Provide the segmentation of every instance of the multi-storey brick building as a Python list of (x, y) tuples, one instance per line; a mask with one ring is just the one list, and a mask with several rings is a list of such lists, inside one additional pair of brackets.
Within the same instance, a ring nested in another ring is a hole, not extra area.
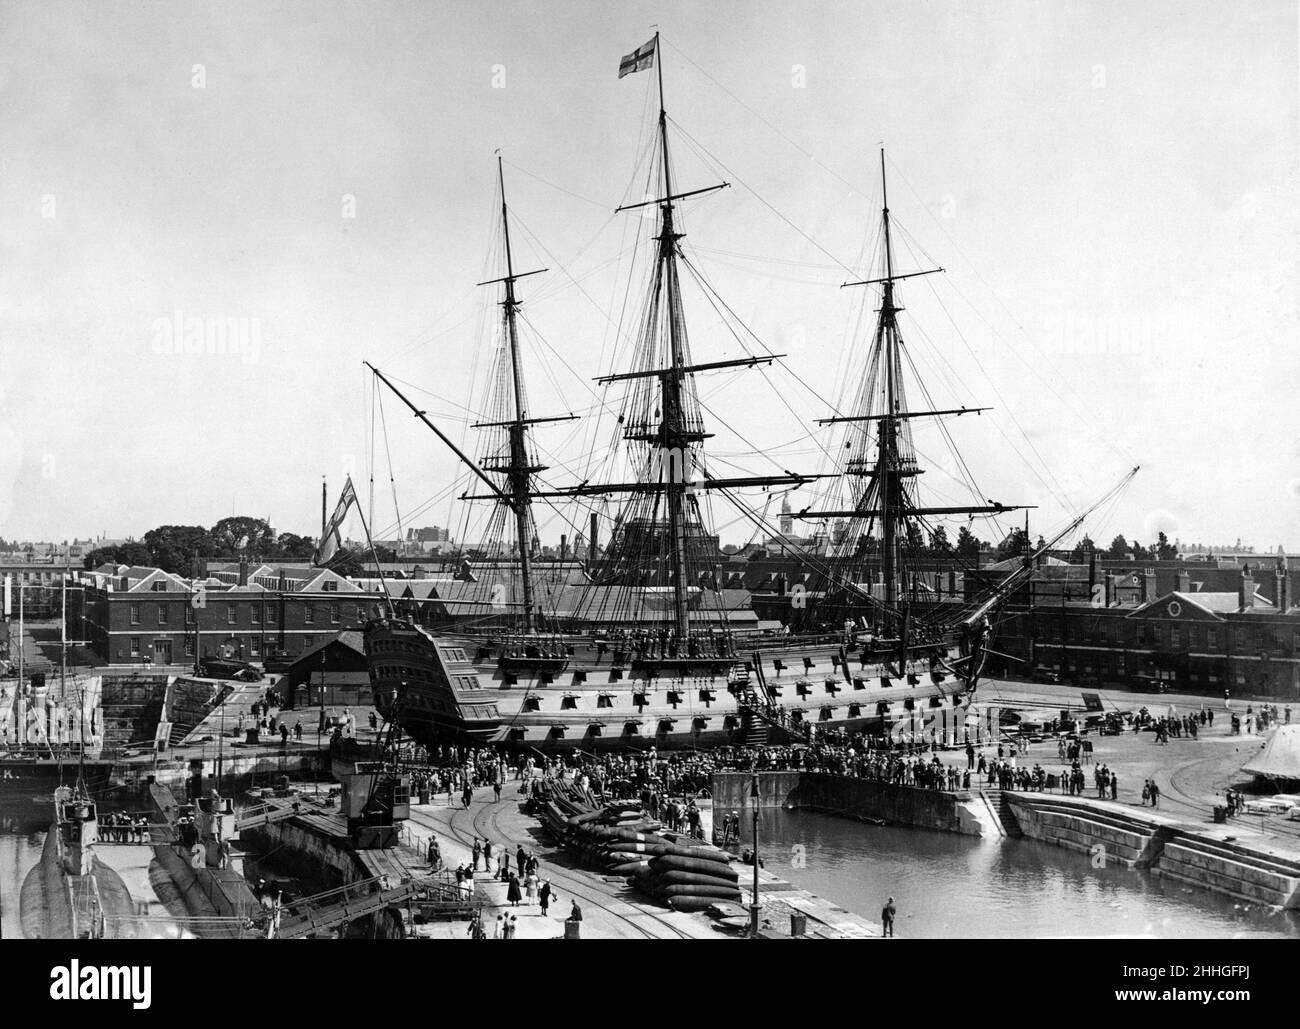
[(273, 657), (298, 657), (344, 628), (360, 626), (376, 613), (381, 599), (334, 573), (323, 569), (251, 569), (246, 566), (236, 571), (233, 583), (214, 576), (204, 580), (191, 580), (150, 567), (99, 569), (87, 576), (85, 614), (81, 637), (109, 664), (192, 664), (196, 658), (222, 656), (258, 663)]
[(1032, 583), (1028, 603), (1012, 603), (1000, 617), (988, 672), (1015, 676), (1056, 675), (1065, 680), (1101, 686), (1153, 687), (1219, 696), (1225, 692), (1300, 700), (1300, 608), (1294, 607), (1293, 573), (1282, 563), (1258, 584), (1249, 565), (1239, 570), (1237, 590), (1202, 590), (1186, 567), (1174, 571), (1173, 589), (1158, 590), (1155, 570), (1147, 569), (1125, 575), (1107, 574), (1090, 581), (1086, 567), (1074, 578), (1043, 579)]

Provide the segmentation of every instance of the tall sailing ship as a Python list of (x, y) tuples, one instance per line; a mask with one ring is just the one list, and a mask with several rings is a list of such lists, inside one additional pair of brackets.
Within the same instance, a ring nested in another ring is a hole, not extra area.
[[(876, 276), (851, 284), (879, 289), (880, 306), (853, 412), (823, 419), (843, 434), (842, 463), (828, 475), (714, 476), (705, 455), (706, 428), (695, 380), (700, 373), (765, 365), (781, 354), (697, 362), (692, 355), (682, 298), (680, 205), (724, 185), (674, 192), (658, 35), (622, 61), (620, 76), (654, 66), (658, 82), (657, 155), (659, 196), (621, 209), (654, 207), (658, 215), (653, 268), (641, 314), (633, 367), (596, 381), (626, 389), (617, 423), (632, 473), (625, 482), (588, 482), (562, 489), (539, 488), (534, 427), (573, 415), (535, 416), (528, 406), (518, 334), (520, 272), (514, 267), (503, 173), (498, 163), (505, 275), (488, 283), (502, 287), (501, 343), (484, 430), (487, 440), (476, 462), (464, 453), (377, 368), (372, 371), (467, 464), (487, 490), (462, 499), (492, 503), (490, 531), (512, 539), (510, 588), (483, 582), (478, 603), (507, 614), (477, 628), (429, 626), (393, 613), (368, 624), (364, 639), (377, 706), (387, 718), (397, 710), (412, 737), (429, 745), (503, 745), (541, 750), (678, 747), (798, 738), (811, 723), (830, 728), (912, 732), (925, 739), (960, 740), (984, 660), (992, 612), (1032, 572), (1032, 553), (995, 585), (972, 597), (922, 576), (913, 560), (932, 518), (949, 515), (994, 515), (1016, 509), (1010, 505), (926, 506), (919, 495), (913, 421), (960, 416), (982, 408), (910, 409), (904, 384), (905, 350), (899, 327), (898, 282), (929, 271), (895, 271), (887, 192), (883, 192), (881, 265)], [(801, 557), (828, 585), (817, 606), (818, 630), (770, 636), (729, 620), (716, 553), (699, 500), (704, 493), (722, 497), (762, 528), (767, 524), (737, 492), (750, 487), (793, 489), (829, 476), (839, 482), (848, 501), (841, 509), (799, 511), (799, 518), (846, 521), (842, 542), (824, 554)], [(622, 498), (609, 543), (597, 557), (594, 543), (582, 581), (549, 588), (539, 601), (534, 502), (581, 504), (599, 496)], [(1079, 518), (1047, 544), (1052, 547), (1080, 524)], [(476, 578), (467, 564), (458, 578)]]

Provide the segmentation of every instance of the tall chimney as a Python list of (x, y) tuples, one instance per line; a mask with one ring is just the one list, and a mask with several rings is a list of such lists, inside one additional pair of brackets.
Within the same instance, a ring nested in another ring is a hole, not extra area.
[(1290, 608), (1291, 600), (1288, 575), (1283, 561), (1279, 560), (1275, 573), (1276, 584), (1275, 593), (1275, 602), (1279, 613), (1285, 614)]
[(1177, 574), (1177, 592), (1186, 593), (1190, 592), (1190, 575), (1186, 569), (1180, 569)]
[(322, 475), (321, 513), (321, 530), (319, 539), (323, 541), (325, 537), (327, 521), (326, 519), (327, 497), (327, 485), (325, 477)]
[(239, 563), (238, 578), (238, 585), (245, 586), (248, 584), (249, 572), (249, 563), (246, 558), (241, 558)]
[(1254, 606), (1255, 584), (1249, 570), (1249, 565), (1243, 566), (1239, 589), (1239, 604), (1240, 610), (1248, 610)]
[(1147, 568), (1143, 570), (1140, 576), (1140, 599), (1143, 604), (1155, 599), (1156, 595), (1156, 577), (1154, 569)]
[(1107, 573), (1104, 577), (1104, 597), (1105, 605), (1108, 609), (1116, 603), (1117, 597), (1116, 584), (1117, 586), (1117, 576)]

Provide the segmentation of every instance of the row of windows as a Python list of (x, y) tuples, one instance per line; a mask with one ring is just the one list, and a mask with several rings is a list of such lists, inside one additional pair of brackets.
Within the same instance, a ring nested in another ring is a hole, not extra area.
[[(340, 624), (342, 619), (342, 610), (339, 604), (330, 604), (327, 609), (321, 610), (322, 620), (327, 617), (330, 624)], [(170, 607), (165, 604), (159, 604), (156, 611), (157, 625), (167, 625), (170, 621)], [(226, 604), (226, 624), (231, 625), (239, 624), (239, 605)], [(129, 609), (130, 625), (141, 625), (141, 604), (131, 604)], [(265, 608), (267, 625), (278, 625), (279, 617), (278, 608), (272, 605)], [(303, 623), (309, 625), (316, 624), (317, 611), (314, 607), (308, 606), (303, 608)], [(250, 620), (252, 625), (260, 625), (262, 621), (262, 608), (258, 605), (250, 605)], [(195, 608), (187, 601), (185, 607), (186, 612), (185, 621), (192, 625), (196, 620)], [(363, 622), (365, 618), (364, 608), (360, 604), (354, 609), (357, 622)]]
[[(1278, 627), (1223, 627), (1213, 626), (1181, 625), (1174, 623), (1150, 622), (1140, 623), (1103, 621), (1090, 624), (1067, 624), (1064, 628), (1058, 620), (1042, 619), (1034, 624), (1035, 635), (1044, 641), (1086, 643), (1107, 643), (1154, 646), (1166, 646), (1175, 650), (1216, 650), (1228, 642), (1238, 649), (1269, 650), (1283, 650), (1288, 630)], [(1300, 655), (1300, 630), (1292, 630), (1291, 647), (1293, 653)]]

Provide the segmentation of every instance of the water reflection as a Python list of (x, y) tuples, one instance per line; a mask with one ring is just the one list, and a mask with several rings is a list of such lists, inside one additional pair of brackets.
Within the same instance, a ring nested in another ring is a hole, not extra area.
[(1300, 936), (1300, 922), (1294, 912), (1271, 912), (1266, 908), (1243, 904), (1143, 872), (1115, 866), (1095, 867), (1090, 857), (1023, 840), (987, 840), (928, 831), (883, 827), (804, 812), (764, 811), (760, 832), (766, 868), (780, 876), (876, 921), (887, 897), (894, 896), (898, 911), (896, 930), (899, 936), (942, 938), (999, 937), (1147, 936), (1164, 937)]

